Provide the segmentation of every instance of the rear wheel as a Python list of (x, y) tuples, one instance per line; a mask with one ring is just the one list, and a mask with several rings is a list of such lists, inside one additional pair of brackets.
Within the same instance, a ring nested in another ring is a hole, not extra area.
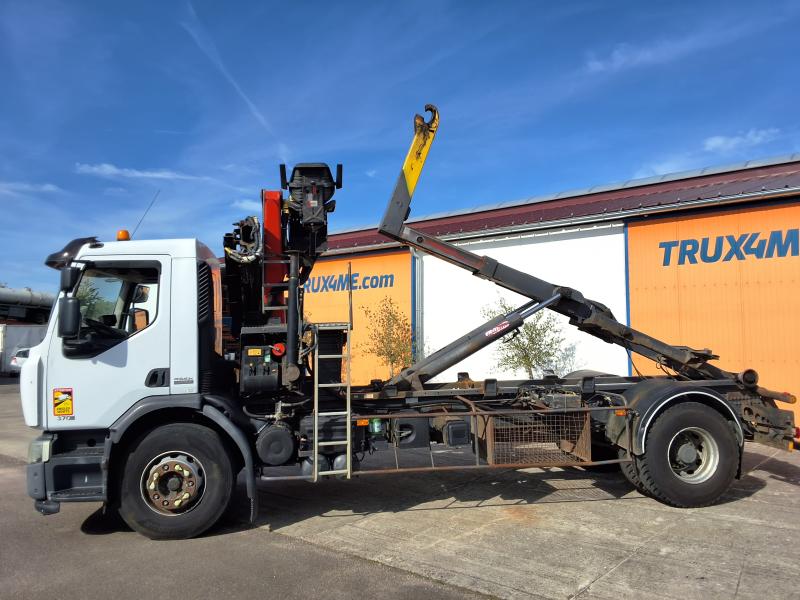
[(656, 418), (647, 435), (645, 454), (637, 459), (640, 482), (649, 495), (667, 504), (678, 507), (700, 507), (715, 503), (730, 487), (738, 469), (739, 446), (734, 432), (729, 423), (720, 413), (705, 405), (694, 402), (685, 402), (671, 408)]
[[(620, 469), (625, 477), (635, 488), (639, 492), (644, 495), (648, 495), (648, 493), (641, 481), (638, 474), (638, 469), (634, 462), (638, 459), (632, 455), (632, 461), (620, 463)], [(625, 458), (627, 454), (626, 450), (620, 448), (618, 457), (621, 459)]]
[(119, 514), (131, 528), (152, 539), (179, 539), (197, 536), (216, 523), (229, 503), (235, 481), (230, 457), (218, 433), (199, 424), (177, 423), (160, 427), (144, 435), (135, 442), (125, 464), (121, 482)]

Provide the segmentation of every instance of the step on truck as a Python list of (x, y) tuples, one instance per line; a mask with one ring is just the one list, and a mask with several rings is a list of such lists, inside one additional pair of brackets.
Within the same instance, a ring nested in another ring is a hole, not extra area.
[[(118, 513), (131, 528), (151, 538), (187, 538), (201, 534), (219, 519), (232, 499), (240, 475), (250, 504), (250, 521), (256, 521), (258, 482), (309, 481), (413, 472), (618, 464), (636, 490), (675, 507), (700, 507), (717, 502), (740, 474), (745, 441), (791, 450), (795, 434), (793, 412), (779, 408), (796, 398), (760, 386), (756, 370), (730, 372), (713, 365), (713, 352), (665, 343), (617, 321), (607, 307), (570, 287), (555, 285), (417, 230), (407, 224), (412, 198), (440, 122), (436, 108), (427, 104), (428, 120), (416, 114), (413, 140), (378, 230), (388, 238), (439, 258), (530, 300), (510, 312), (492, 319), (384, 381), (355, 386), (350, 381), (352, 312), (337, 323), (315, 323), (303, 317), (303, 287), (326, 244), (328, 217), (335, 209), (334, 193), (342, 186), (342, 165), (334, 176), (326, 163), (297, 164), (290, 174), (280, 165), (280, 191), (261, 191), (262, 211), (239, 222), (223, 238), (224, 265), (209, 248), (194, 239), (130, 240), (123, 230), (113, 242), (78, 238), (48, 257), (45, 264), (60, 271), (60, 293), (43, 342), (33, 348), (20, 376), (25, 423), (43, 431), (30, 445), (27, 490), (41, 514), (56, 514), (63, 502), (94, 501)], [(513, 334), (533, 313), (547, 309), (566, 316), (577, 329), (656, 362), (666, 374), (656, 377), (615, 375), (586, 370), (532, 380), (473, 380), (464, 372), (455, 383), (434, 383), (431, 379), (478, 350)]]

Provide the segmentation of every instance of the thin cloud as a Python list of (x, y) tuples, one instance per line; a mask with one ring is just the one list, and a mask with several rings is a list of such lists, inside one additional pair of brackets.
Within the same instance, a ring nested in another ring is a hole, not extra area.
[(232, 203), (232, 207), (242, 210), (246, 211), (255, 212), (260, 212), (261, 208), (262, 208), (260, 203), (254, 200), (242, 199), (243, 200), (238, 200)]
[(260, 172), (251, 166), (247, 165), (240, 164), (234, 163), (228, 163), (219, 167), (221, 170), (235, 175), (248, 175), (257, 174)]
[(365, 175), (369, 178), (374, 178), (377, 174), (377, 170), (375, 169), (370, 169), (365, 172)]
[(76, 163), (75, 168), (75, 172), (80, 174), (111, 178), (119, 178), (169, 180), (207, 180), (207, 177), (191, 175), (166, 169), (143, 170), (119, 167), (109, 163), (90, 164), (80, 163)]
[(585, 67), (591, 73), (616, 72), (637, 67), (667, 63), (697, 51), (707, 45), (698, 37), (681, 40), (665, 41), (655, 45), (646, 47), (638, 47), (627, 44), (618, 44), (607, 56), (599, 58), (593, 55), (588, 58)]
[(191, 2), (187, 2), (189, 16), (189, 20), (180, 23), (190, 36), (196, 45), (229, 83), (245, 104), (256, 121), (271, 135), (275, 136), (275, 132), (268, 120), (244, 91), (225, 65), (213, 40), (200, 21)]
[(713, 27), (695, 31), (683, 37), (667, 39), (644, 45), (636, 45), (625, 43), (618, 43), (605, 57), (590, 53), (584, 65), (584, 70), (593, 74), (615, 73), (635, 68), (666, 64), (703, 51), (728, 44), (781, 22), (780, 19), (767, 18), (746, 23), (727, 26), (715, 23)]
[(128, 193), (128, 189), (121, 187), (106, 187), (103, 192), (106, 195), (113, 196), (117, 196), (124, 195)]
[(689, 170), (699, 164), (697, 158), (688, 154), (681, 156), (675, 156), (646, 164), (635, 171), (633, 177), (637, 179), (676, 173)]
[(675, 173), (708, 166), (718, 159), (745, 150), (769, 143), (778, 137), (781, 132), (778, 128), (766, 128), (762, 129), (752, 128), (745, 132), (734, 135), (716, 135), (705, 138), (700, 148), (669, 156), (660, 160), (647, 163), (641, 167), (634, 173), (634, 177), (638, 178)]
[(774, 140), (780, 134), (780, 130), (776, 128), (768, 128), (766, 129), (751, 129), (746, 132), (731, 136), (717, 135), (709, 137), (704, 140), (703, 147), (706, 152), (727, 153), (764, 144)]
[(22, 194), (39, 193), (49, 193), (63, 191), (59, 187), (53, 184), (47, 183), (10, 182), (6, 182), (0, 181), (0, 195), (12, 195), (14, 196)]
[(281, 163), (286, 164), (290, 163), (290, 151), (287, 145), (282, 142), (278, 142), (277, 146), (276, 151)]

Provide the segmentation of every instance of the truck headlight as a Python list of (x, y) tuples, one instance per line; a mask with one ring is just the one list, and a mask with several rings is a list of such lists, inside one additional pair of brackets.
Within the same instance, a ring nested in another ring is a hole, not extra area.
[(41, 436), (31, 441), (28, 451), (28, 462), (30, 464), (49, 461), (51, 454), (51, 447), (53, 440), (52, 436)]

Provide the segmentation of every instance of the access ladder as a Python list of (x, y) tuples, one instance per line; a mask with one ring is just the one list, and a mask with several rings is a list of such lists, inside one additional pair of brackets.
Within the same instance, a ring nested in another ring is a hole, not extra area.
[[(313, 481), (317, 482), (320, 476), (332, 476), (345, 475), (348, 480), (352, 476), (352, 439), (351, 406), (351, 342), (352, 320), (348, 323), (324, 323), (316, 325), (317, 331), (343, 331), (346, 337), (345, 350), (343, 354), (320, 354), (315, 351), (314, 356), (313, 424), (314, 433), (313, 444)], [(345, 411), (335, 411), (319, 412), (319, 389), (324, 388), (340, 388), (344, 386), (346, 391), (345, 404)], [(345, 445), (346, 469), (332, 469), (320, 470), (319, 460), (320, 454), (320, 448), (328, 446), (338, 446)], [(320, 417), (344, 417), (346, 426), (346, 439), (320, 441)], [(345, 370), (345, 381), (319, 383), (319, 359), (337, 359), (343, 359)]]

